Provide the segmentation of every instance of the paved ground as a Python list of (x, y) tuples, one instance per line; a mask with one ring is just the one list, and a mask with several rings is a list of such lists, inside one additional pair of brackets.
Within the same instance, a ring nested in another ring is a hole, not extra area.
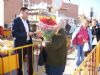
[[(72, 74), (75, 69), (75, 52), (73, 52), (67, 56), (67, 60), (65, 61), (67, 61), (64, 73), (63, 75), (72, 75)], [(38, 66), (38, 71), (35, 66), (35, 68), (34, 71), (35, 69), (36, 75), (47, 75), (43, 72), (45, 72), (44, 66)], [(35, 62), (34, 64), (36, 64)]]
[[(64, 73), (63, 75), (72, 75), (73, 72), (75, 68), (75, 52), (72, 52), (72, 53), (68, 55), (66, 61), (67, 61)], [(34, 64), (34, 69), (35, 73), (34, 71), (35, 74), (33, 75), (47, 75), (45, 74), (45, 70), (44, 66), (38, 66), (36, 61), (37, 59), (36, 53), (35, 52), (34, 61), (35, 61)], [(24, 75), (28, 75), (27, 72), (27, 63), (24, 63)], [(13, 70), (12, 75), (16, 75), (16, 71), (14, 71)], [(11, 75), (8, 73), (6, 74), (4, 75)]]
[(68, 55), (67, 60), (67, 62), (64, 73), (63, 75), (72, 75), (72, 74), (76, 67), (75, 64), (75, 52), (71, 53), (73, 54)]

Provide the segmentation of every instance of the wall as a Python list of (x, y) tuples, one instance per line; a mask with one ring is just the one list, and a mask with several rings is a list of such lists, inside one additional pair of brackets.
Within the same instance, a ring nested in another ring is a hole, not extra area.
[[(10, 24), (11, 22), (15, 17), (15, 15), (19, 13), (20, 9), (22, 6), (22, 4), (23, 0), (4, 0), (4, 23), (6, 24)], [(61, 9), (57, 12), (65, 15), (65, 16), (70, 17), (77, 19), (78, 15), (78, 5), (68, 3), (64, 3), (62, 7), (62, 9)], [(36, 4), (34, 3), (40, 3), (41, 1), (46, 2), (50, 5), (52, 4), (52, 0), (30, 0), (30, 3)]]
[(0, 26), (3, 26), (4, 24), (4, 4), (3, 0), (0, 0)]
[(15, 15), (19, 13), (20, 9), (22, 6), (22, 0), (4, 0), (4, 21), (5, 19), (4, 23), (6, 24), (10, 24), (15, 17)]
[(77, 19), (78, 17), (78, 5), (67, 3), (63, 3), (63, 4), (62, 8), (58, 11), (58, 13), (63, 14), (68, 17), (71, 17)]

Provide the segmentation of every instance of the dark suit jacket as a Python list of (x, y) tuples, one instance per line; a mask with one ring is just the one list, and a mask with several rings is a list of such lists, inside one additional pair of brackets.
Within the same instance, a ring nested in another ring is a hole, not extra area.
[[(15, 18), (12, 24), (12, 35), (14, 38), (14, 43), (15, 47), (26, 45), (27, 41), (27, 33), (25, 29), (24, 25), (20, 17), (16, 17), (18, 18)], [(28, 19), (27, 22), (29, 27), (29, 31), (31, 31), (30, 28)], [(32, 40), (30, 36), (30, 45), (32, 42)]]

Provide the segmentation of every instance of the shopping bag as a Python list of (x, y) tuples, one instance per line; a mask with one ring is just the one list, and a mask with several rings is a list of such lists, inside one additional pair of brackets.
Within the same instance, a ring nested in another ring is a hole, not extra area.
[(97, 45), (97, 38), (95, 36), (93, 39), (92, 45)]
[(83, 51), (85, 52), (90, 50), (89, 43), (87, 42), (85, 42), (83, 46)]
[(47, 55), (46, 48), (44, 47), (42, 47), (40, 52), (38, 61), (38, 65), (41, 66), (45, 65), (47, 59)]

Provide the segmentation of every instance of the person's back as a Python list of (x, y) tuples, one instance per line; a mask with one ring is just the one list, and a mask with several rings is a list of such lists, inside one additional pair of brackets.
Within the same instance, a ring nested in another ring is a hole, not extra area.
[(71, 27), (68, 23), (67, 23), (65, 27), (67, 35), (68, 34), (69, 34)]
[(66, 39), (64, 34), (64, 30), (62, 29), (61, 29), (58, 34), (59, 35), (54, 35), (52, 38), (52, 42), (51, 40), (50, 44), (47, 44), (47, 51), (48, 49), (47, 53), (48, 57), (47, 62), (46, 64), (50, 66), (55, 66), (53, 67), (57, 66), (61, 66), (66, 64), (66, 55), (67, 51), (66, 44)]
[(98, 41), (100, 41), (100, 24), (98, 24), (98, 26), (96, 27), (98, 27), (96, 31), (97, 42)]
[(92, 32), (92, 48), (94, 48), (96, 46), (97, 42), (97, 36), (96, 38), (97, 34), (97, 29), (98, 31), (97, 27), (97, 23), (98, 24), (96, 19), (93, 19), (91, 24), (90, 28)]

